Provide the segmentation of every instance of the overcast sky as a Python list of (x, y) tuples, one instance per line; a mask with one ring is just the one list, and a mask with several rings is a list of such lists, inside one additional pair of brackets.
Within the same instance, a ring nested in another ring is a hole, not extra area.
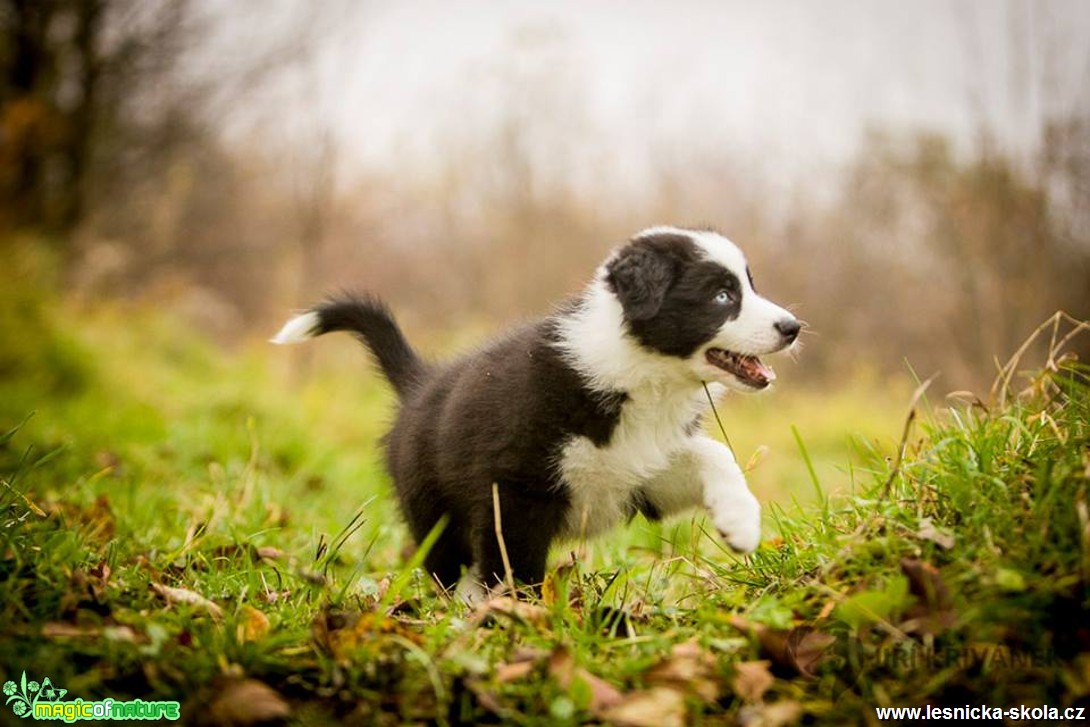
[(983, 122), (1008, 144), (1025, 146), (1037, 137), (1044, 112), (1087, 111), (1090, 85), (1090, 3), (1086, 0), (912, 0), (784, 0), (777, 2), (621, 1), (404, 0), (394, 3), (352, 4), (306, 74), (296, 111), (336, 133), (346, 166), (424, 164), (442, 153), (451, 136), (496, 122), (514, 103), (533, 110), (574, 142), (592, 148), (596, 156), (638, 170), (648, 149), (695, 152), (717, 147), (759, 157), (777, 171), (804, 173), (845, 160), (870, 124), (893, 130), (930, 129), (946, 132), (966, 144)]

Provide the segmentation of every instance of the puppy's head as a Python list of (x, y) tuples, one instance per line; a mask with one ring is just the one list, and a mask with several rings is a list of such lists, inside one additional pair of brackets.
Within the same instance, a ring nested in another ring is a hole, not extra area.
[(703, 381), (717, 381), (740, 391), (754, 391), (768, 387), (776, 374), (757, 357), (784, 349), (795, 341), (802, 326), (792, 314), (756, 293), (743, 253), (725, 237), (713, 232), (654, 227), (637, 235), (605, 264), (605, 282), (621, 304), (627, 330), (640, 346), (665, 356), (677, 358), (687, 372)]

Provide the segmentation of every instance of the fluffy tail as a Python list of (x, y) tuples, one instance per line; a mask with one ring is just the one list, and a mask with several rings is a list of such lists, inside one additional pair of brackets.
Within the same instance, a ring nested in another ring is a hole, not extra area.
[(386, 377), (390, 381), (400, 398), (404, 399), (415, 383), (419, 381), (425, 372), (425, 365), (408, 343), (388, 308), (376, 298), (346, 295), (333, 299), (289, 320), (270, 341), (277, 344), (298, 343), (333, 331), (347, 331), (352, 333), (371, 350)]

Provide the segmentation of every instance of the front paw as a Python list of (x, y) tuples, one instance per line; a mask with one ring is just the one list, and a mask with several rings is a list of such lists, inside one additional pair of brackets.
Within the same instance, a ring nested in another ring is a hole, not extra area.
[(719, 503), (711, 514), (714, 525), (727, 544), (735, 551), (741, 553), (750, 553), (759, 546), (761, 525), (760, 504), (752, 494), (746, 491)]

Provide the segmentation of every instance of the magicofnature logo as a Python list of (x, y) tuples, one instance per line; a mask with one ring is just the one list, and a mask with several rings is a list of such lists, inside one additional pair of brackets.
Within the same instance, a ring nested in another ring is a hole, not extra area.
[(78, 698), (73, 701), (62, 701), (68, 690), (56, 687), (47, 676), (40, 682), (28, 679), (24, 670), (18, 684), (14, 681), (6, 681), (3, 685), (3, 694), (7, 698), (5, 702), (16, 716), (41, 720), (58, 720), (69, 723), (81, 720), (177, 720), (180, 716), (180, 704), (176, 701), (146, 701), (142, 700), (120, 701), (109, 698), (98, 701), (86, 701)]
[(45, 678), (41, 684), (32, 680), (28, 682), (25, 671), (23, 671), (19, 686), (13, 681), (6, 681), (3, 686), (3, 693), (7, 698), (5, 704), (10, 705), (14, 714), (21, 717), (29, 716), (33, 712), (34, 706), (40, 702), (51, 703), (60, 700), (68, 691), (55, 687), (49, 678)]

